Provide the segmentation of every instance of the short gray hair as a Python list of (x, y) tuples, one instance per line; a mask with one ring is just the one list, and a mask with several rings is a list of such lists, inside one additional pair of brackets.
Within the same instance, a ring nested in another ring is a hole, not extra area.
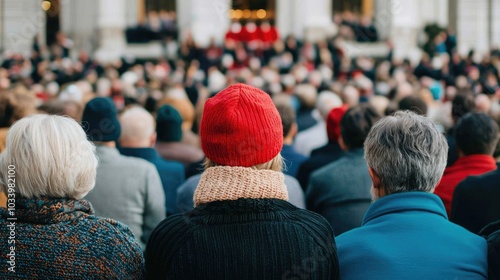
[(386, 194), (415, 191), (432, 192), (440, 180), (446, 167), (448, 147), (445, 138), (428, 118), (421, 116), (409, 111), (400, 111), (391, 116), (385, 117), (376, 123), (369, 133), (365, 142), (365, 156), (368, 166), (372, 168), (378, 176)]
[(95, 152), (95, 146), (88, 141), (85, 133), (80, 125), (74, 120), (68, 117), (38, 114), (21, 119), (10, 128), (6, 142), (6, 149), (0, 156), (0, 191), (7, 192), (7, 187), (13, 181), (9, 179), (9, 169), (15, 170), (15, 190), (18, 195), (27, 198), (51, 197), (60, 198), (64, 197), (81, 199), (94, 188), (96, 177), (96, 170), (98, 162)]

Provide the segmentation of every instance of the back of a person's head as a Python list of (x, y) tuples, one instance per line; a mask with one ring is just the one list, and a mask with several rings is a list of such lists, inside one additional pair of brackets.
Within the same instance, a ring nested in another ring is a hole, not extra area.
[(399, 110), (405, 111), (408, 110), (420, 115), (425, 116), (426, 116), (428, 108), (427, 109), (427, 104), (424, 102), (422, 98), (415, 96), (408, 96), (399, 101)]
[(0, 94), (0, 127), (9, 127), (16, 121), (24, 117), (36, 112), (36, 104), (35, 95), (30, 92), (26, 89), (21, 87), (16, 87), (11, 91), (5, 92)]
[(202, 149), (207, 157), (206, 169), (213, 166), (249, 167), (260, 169), (269, 169), (281, 172), (282, 160), (280, 153), (283, 143), (283, 129), (280, 114), (268, 94), (257, 88), (243, 84), (233, 84), (206, 101), (200, 128), (200, 137)]
[(373, 126), (364, 144), (367, 163), (380, 179), (380, 183), (386, 194), (416, 191), (427, 192), (432, 192), (440, 180), (446, 166), (448, 146), (445, 138), (438, 130), (432, 121), (426, 117), (420, 116), (410, 111), (398, 111), (394, 115), (383, 118)]
[(452, 102), (452, 117), (455, 122), (457, 122), (460, 118), (466, 114), (475, 110), (475, 100), (473, 96), (472, 92), (463, 92), (458, 94), (454, 97), (454, 98)]
[(182, 138), (182, 118), (178, 111), (173, 107), (169, 105), (163, 105), (158, 111), (156, 117), (156, 124), (157, 142), (180, 142)]
[(113, 102), (110, 98), (100, 97), (96, 97), (87, 103), (84, 109), (82, 117), (82, 126), (89, 140), (95, 142), (111, 142), (116, 141), (119, 139), (121, 132), (121, 127), (119, 121), (118, 122), (117, 110)]
[(10, 128), (7, 138), (6, 150), (0, 156), (0, 190), (7, 192), (8, 170), (14, 169), (16, 174), (20, 174), (16, 178), (16, 191), (21, 197), (30, 198), (37, 198), (44, 197), (81, 199), (95, 186), (97, 159), (95, 155), (95, 146), (87, 140), (86, 134), (78, 123), (71, 118), (51, 115), (39, 114), (21, 119)]
[(280, 116), (282, 121), (283, 131), (283, 137), (287, 137), (292, 130), (294, 125), (296, 121), (296, 114), (294, 109), (291, 105), (281, 102), (280, 102), (276, 104), (276, 107)]
[(362, 148), (365, 140), (372, 126), (380, 119), (380, 115), (368, 104), (361, 104), (347, 110), (343, 116), (340, 123), (341, 132), (342, 140), (345, 145), (348, 149)]
[(136, 106), (129, 109), (122, 113), (119, 119), (121, 127), (120, 143), (122, 147), (148, 147), (152, 136), (155, 132), (155, 123), (154, 119), (150, 113), (141, 107)]
[(486, 114), (474, 112), (473, 113), (469, 113), (461, 117), (455, 127), (454, 134), (456, 141), (458, 150), (459, 150), (465, 155), (481, 154), (488, 155), (492, 155), (498, 141), (499, 128), (496, 122)]
[(340, 97), (336, 94), (330, 91), (323, 91), (318, 95), (316, 103), (316, 108), (319, 112), (323, 119), (327, 119), (328, 115), (331, 111), (332, 109), (337, 108), (342, 106), (342, 101)]

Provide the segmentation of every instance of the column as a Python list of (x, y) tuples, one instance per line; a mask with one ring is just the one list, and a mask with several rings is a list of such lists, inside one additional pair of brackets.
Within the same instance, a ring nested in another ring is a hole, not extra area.
[(491, 43), (492, 47), (500, 48), (500, 20), (498, 20), (500, 17), (500, 1), (492, 1), (491, 6), (491, 15), (490, 19), (491, 25)]
[(97, 20), (99, 11), (99, 0), (89, 0), (81, 1), (61, 0), (60, 19), (61, 29), (69, 38), (73, 40), (77, 48), (87, 51), (88, 53), (92, 53), (97, 47), (99, 37), (96, 33), (98, 26)]
[(125, 2), (121, 0), (99, 0), (98, 5), (98, 15), (97, 22), (99, 41), (99, 48), (95, 54), (96, 58), (100, 61), (107, 62), (119, 59), (123, 53), (126, 43), (124, 33), (126, 26), (126, 15)]
[(283, 38), (290, 34), (293, 34), (293, 28), (294, 20), (291, 16), (294, 12), (294, 5), (290, 4), (294, 1), (288, 0), (276, 0), (276, 17), (275, 24), (278, 29), (280, 34)]
[(277, 0), (276, 13), (276, 23), (282, 37), (292, 34), (299, 38), (304, 38), (311, 41), (315, 41), (324, 38), (328, 35), (332, 35), (334, 28), (332, 21), (332, 0), (310, 0), (306, 1), (300, 0)]
[[(185, 28), (188, 26), (196, 42), (201, 46), (207, 46), (212, 38), (215, 38), (217, 42), (222, 42), (225, 34), (229, 28), (230, 20), (228, 13), (231, 8), (231, 0), (184, 0), (181, 2), (189, 2), (190, 9), (186, 11), (187, 5), (185, 4), (178, 6), (178, 10), (182, 13), (179, 18), (180, 26)], [(190, 15), (189, 20), (189, 26), (186, 21), (188, 13)]]
[(4, 0), (0, 0), (0, 53), (2, 53), (4, 49), (4, 27), (3, 23), (4, 19), (4, 9), (5, 11), (4, 4)]
[(488, 0), (457, 0), (457, 14), (456, 18), (457, 20), (456, 24), (457, 28), (456, 32), (457, 34), (457, 46), (459, 53), (465, 55), (473, 48), (479, 55), (488, 52), (489, 48), (489, 30), (488, 21), (489, 15)]
[(390, 37), (394, 46), (394, 56), (399, 59), (408, 58), (413, 62), (416, 63), (420, 58), (421, 53), (417, 46), (417, 38), (422, 26), (421, 20), (418, 13), (419, 9), (420, 1), (416, 0), (391, 0), (391, 9), (392, 19)]
[[(28, 0), (5, 1), (4, 0), (1, 18), (2, 20), (3, 39), (2, 40), (4, 49), (13, 51), (29, 55), (35, 36), (39, 35), (42, 36), (45, 34), (45, 13), (41, 8), (41, 2)], [(42, 37), (41, 43), (45, 41)]]

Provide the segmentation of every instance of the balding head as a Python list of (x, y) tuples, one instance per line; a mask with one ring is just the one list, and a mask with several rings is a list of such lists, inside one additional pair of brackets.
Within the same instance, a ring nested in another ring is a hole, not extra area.
[(122, 131), (119, 141), (121, 146), (125, 148), (143, 148), (150, 147), (154, 144), (156, 139), (155, 126), (155, 122), (151, 114), (144, 109), (139, 107), (134, 107), (127, 110), (121, 115), (119, 119)]

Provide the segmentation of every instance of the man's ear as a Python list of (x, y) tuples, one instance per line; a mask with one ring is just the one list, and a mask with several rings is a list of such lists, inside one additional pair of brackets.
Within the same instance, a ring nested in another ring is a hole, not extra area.
[(290, 136), (291, 139), (294, 139), (298, 132), (298, 126), (296, 122), (295, 121), (292, 125), (291, 129), (288, 136)]
[(338, 139), (338, 143), (341, 149), (345, 152), (349, 149), (348, 148), (345, 144), (342, 136), (340, 135)]
[(375, 189), (379, 189), (381, 184), (380, 179), (378, 175), (375, 170), (374, 170), (370, 167), (368, 167), (369, 174), (372, 180), (373, 186)]
[(155, 131), (150, 137), (150, 147), (154, 147), (157, 139), (157, 134)]

